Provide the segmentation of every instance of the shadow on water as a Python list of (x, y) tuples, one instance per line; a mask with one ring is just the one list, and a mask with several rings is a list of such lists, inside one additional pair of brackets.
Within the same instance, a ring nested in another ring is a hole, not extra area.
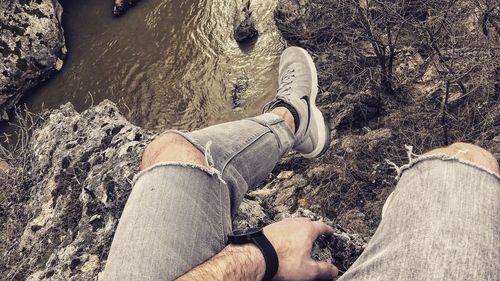
[(247, 54), (251, 54), (255, 47), (257, 40), (258, 42), (258, 37), (255, 37), (247, 41), (243, 42), (239, 44), (238, 44), (243, 53)]
[[(45, 83), (33, 89), (23, 97), (20, 105), (26, 104), (30, 111), (39, 112), (43, 109), (56, 108), (70, 101), (77, 111), (81, 111), (105, 99), (113, 100), (134, 124), (158, 131), (173, 128), (190, 130), (212, 124), (259, 114), (262, 106), (274, 95), (277, 85), (277, 66), (280, 54), (284, 47), (273, 19), (275, 1), (257, 0), (251, 2), (260, 35), (255, 41), (240, 47), (232, 38), (234, 16), (241, 6), (240, 1), (215, 0), (188, 0), (184, 1), (162, 0), (145, 0), (121, 17), (117, 18), (112, 15), (112, 1), (92, 0), (61, 0), (64, 9), (63, 18), (68, 54), (61, 72)], [(233, 111), (228, 98), (234, 82), (244, 75), (249, 76), (249, 88), (245, 94), (243, 110)], [(0, 130), (7, 131), (4, 124)]]

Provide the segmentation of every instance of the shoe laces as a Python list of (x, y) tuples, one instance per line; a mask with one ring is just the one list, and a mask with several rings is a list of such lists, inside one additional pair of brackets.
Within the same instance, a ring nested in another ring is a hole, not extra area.
[(265, 105), (262, 111), (264, 113), (270, 111), (273, 107), (273, 106), (281, 101), (289, 101), (289, 100), (291, 85), (295, 76), (294, 71), (295, 73), (295, 68), (287, 68), (287, 69), (284, 74), (280, 77), (279, 87), (277, 91), (277, 96), (272, 100)]
[(291, 85), (295, 76), (294, 71), (295, 73), (295, 69), (293, 68), (288, 68), (284, 74), (281, 77), (278, 90), (277, 91), (278, 95), (289, 95), (290, 93), (289, 91), (291, 88), (290, 84)]

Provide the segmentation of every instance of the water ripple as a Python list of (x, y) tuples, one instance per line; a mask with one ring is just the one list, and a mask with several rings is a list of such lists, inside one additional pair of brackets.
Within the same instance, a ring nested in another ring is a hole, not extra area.
[[(184, 1), (164, 0), (150, 0), (142, 2), (123, 17), (117, 19), (102, 13), (97, 18), (95, 13), (108, 8), (105, 0), (62, 0), (66, 16), (64, 20), (70, 54), (61, 73), (40, 89), (29, 95), (28, 105), (35, 112), (41, 103), (53, 108), (69, 101), (80, 111), (89, 106), (87, 97), (90, 92), (95, 102), (108, 98), (131, 110), (131, 119), (136, 124), (160, 131), (170, 128), (194, 129), (218, 122), (233, 120), (260, 113), (260, 108), (274, 95), (276, 88), (278, 56), (283, 48), (280, 35), (274, 23), (273, 16), (275, 1), (253, 0), (252, 5), (260, 35), (254, 46), (242, 50), (232, 38), (234, 15), (242, 4), (243, 0), (188, 0)], [(249, 89), (243, 97), (245, 101), (242, 111), (234, 112), (229, 97), (233, 81), (244, 75), (249, 76)]]

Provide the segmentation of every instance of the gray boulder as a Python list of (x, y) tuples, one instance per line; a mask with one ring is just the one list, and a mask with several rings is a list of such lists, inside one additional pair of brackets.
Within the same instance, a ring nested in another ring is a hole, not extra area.
[(64, 56), (66, 52), (65, 41), (61, 21), (62, 8), (56, 0), (25, 1), (17, 0), (0, 0), (0, 59), (2, 63), (0, 63), (0, 120), (8, 118), (6, 111), (14, 106), (25, 92), (29, 89), (52, 76), (56, 72), (62, 68)]
[[(136, 172), (144, 146), (151, 138), (151, 134), (131, 124), (120, 115), (115, 105), (108, 101), (104, 102), (79, 114), (68, 104), (43, 116), (38, 127), (33, 134), (25, 155), (29, 155), (24, 178), (20, 181), (14, 183), (14, 187), (19, 194), (10, 200), (13, 207), (7, 210), (6, 231), (10, 230), (4, 241), (10, 250), (7, 258), (0, 262), (0, 268), (4, 268), (3, 276), (10, 280), (37, 280), (41, 279), (56, 280), (92, 280), (102, 271), (113, 235), (123, 208), (131, 189), (131, 181)], [(9, 169), (14, 173), (19, 167)]]
[(124, 14), (126, 12), (132, 7), (136, 5), (140, 0), (115, 0), (114, 13), (115, 16), (119, 16)]
[(239, 43), (242, 43), (250, 41), (254, 39), (259, 35), (258, 31), (256, 27), (255, 21), (252, 15), (252, 11), (250, 8), (250, 1), (248, 1), (243, 8), (240, 13), (237, 14), (235, 18), (235, 29), (233, 35), (234, 39)]
[(231, 91), (231, 98), (233, 110), (240, 108), (244, 103), (244, 96), (249, 86), (249, 82), (248, 84), (249, 79), (247, 75), (246, 74), (243, 76), (241, 76), (236, 79), (237, 80), (233, 82), (233, 87)]

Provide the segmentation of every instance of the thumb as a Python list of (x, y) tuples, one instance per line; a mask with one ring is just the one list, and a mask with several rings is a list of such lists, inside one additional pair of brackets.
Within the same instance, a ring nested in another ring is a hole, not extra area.
[(320, 262), (314, 262), (316, 269), (316, 274), (315, 278), (318, 279), (332, 279), (338, 275), (338, 270), (334, 265), (329, 262), (325, 262), (324, 261)]

